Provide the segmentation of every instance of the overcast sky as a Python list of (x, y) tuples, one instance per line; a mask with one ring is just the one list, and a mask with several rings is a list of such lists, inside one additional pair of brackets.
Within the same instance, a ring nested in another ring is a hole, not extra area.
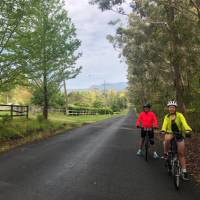
[(120, 18), (124, 17), (109, 11), (102, 13), (97, 7), (88, 4), (88, 0), (66, 0), (66, 7), (69, 12), (69, 16), (72, 18), (72, 22), (75, 24), (77, 31), (77, 37), (83, 42), (79, 50), (83, 53), (82, 57), (78, 61), (77, 65), (81, 65), (83, 68), (82, 73), (75, 79), (68, 81), (68, 88), (72, 89), (83, 88), (87, 88), (95, 84), (101, 84), (105, 81), (109, 83), (116, 82), (123, 82), (128, 80), (126, 79), (127, 69), (125, 63), (121, 63), (118, 57), (118, 53), (106, 39), (106, 35), (115, 33), (116, 26), (108, 25), (108, 22), (114, 19)]

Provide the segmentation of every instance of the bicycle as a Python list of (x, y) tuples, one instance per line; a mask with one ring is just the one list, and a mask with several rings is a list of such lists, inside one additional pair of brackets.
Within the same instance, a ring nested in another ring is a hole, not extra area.
[(145, 160), (148, 161), (148, 157), (150, 144), (150, 139), (149, 135), (153, 132), (153, 128), (142, 128), (142, 129), (145, 133), (144, 143), (144, 147), (143, 147), (145, 150)]
[[(173, 176), (173, 182), (176, 189), (177, 190), (179, 190), (180, 186), (182, 172), (180, 163), (178, 155), (177, 144), (177, 140), (179, 140), (179, 138), (182, 138), (182, 132), (175, 132), (173, 133), (174, 137), (170, 142), (170, 151), (168, 152), (168, 156), (166, 162), (167, 169), (170, 176)], [(190, 137), (191, 136), (186, 134), (186, 137)]]

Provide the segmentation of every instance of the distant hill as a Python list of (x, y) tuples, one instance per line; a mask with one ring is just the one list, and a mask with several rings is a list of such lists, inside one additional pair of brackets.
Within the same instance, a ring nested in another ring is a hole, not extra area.
[(105, 90), (112, 90), (112, 89), (117, 91), (121, 91), (126, 89), (128, 86), (129, 85), (125, 82), (118, 82), (116, 83), (109, 83), (97, 85), (93, 85), (89, 88), (83, 89), (69, 89), (68, 92), (74, 92), (72, 91), (76, 92), (87, 91), (97, 89), (97, 90), (101, 90), (103, 91), (105, 87)]
[(120, 82), (118, 83), (109, 83), (98, 85), (94, 85), (89, 88), (92, 89), (97, 89), (102, 90), (106, 89), (107, 90), (111, 90), (113, 89), (119, 91), (125, 90), (127, 87), (128, 86), (126, 82)]

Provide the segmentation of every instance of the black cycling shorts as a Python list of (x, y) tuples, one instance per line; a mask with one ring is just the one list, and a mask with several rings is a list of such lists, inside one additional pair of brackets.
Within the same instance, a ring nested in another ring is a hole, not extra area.
[(165, 134), (172, 135), (176, 138), (177, 142), (181, 142), (185, 139), (185, 135), (181, 133), (182, 134), (178, 134), (174, 133), (175, 134), (169, 133), (167, 133)]
[[(155, 144), (154, 143), (154, 132), (152, 131), (148, 131), (150, 142), (151, 145)], [(146, 136), (146, 134), (147, 132), (142, 129), (141, 130), (141, 137), (143, 140)]]

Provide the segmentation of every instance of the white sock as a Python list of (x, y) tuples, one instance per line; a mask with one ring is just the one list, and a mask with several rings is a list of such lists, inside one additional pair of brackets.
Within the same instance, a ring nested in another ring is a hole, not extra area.
[(182, 172), (185, 173), (188, 171), (186, 169), (182, 169)]

